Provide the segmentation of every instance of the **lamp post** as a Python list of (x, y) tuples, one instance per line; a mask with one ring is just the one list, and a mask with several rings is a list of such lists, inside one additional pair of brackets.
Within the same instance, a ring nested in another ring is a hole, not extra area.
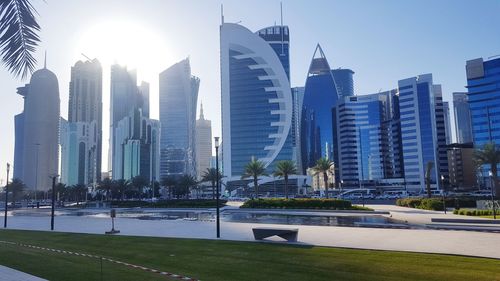
[(445, 193), (446, 191), (444, 187), (444, 177), (442, 174), (440, 177), (441, 181), (442, 193), (443, 204), (444, 210), (444, 214), (448, 213), (447, 212), (446, 207), (446, 195)]
[(51, 202), (51, 229), (53, 232), (54, 228), (54, 222), (55, 204), (55, 196), (56, 178), (59, 176), (57, 175), (53, 175), (52, 178), (52, 191), (51, 198), (52, 196)]
[(342, 191), (343, 185), (343, 181), (341, 178), (340, 183), (340, 191), (339, 196), (341, 200), (342, 198)]
[(496, 210), (494, 197), (494, 193), (495, 183), (493, 179), (493, 174), (491, 170), (489, 172), (491, 187), (491, 196), (492, 204), (493, 218), (496, 219)]
[(220, 182), (219, 175), (219, 164), (218, 157), (219, 141), (219, 137), (214, 137), (215, 142), (216, 158), (216, 237), (220, 239), (220, 218), (219, 199), (220, 195), (219, 194), (219, 187), (220, 185), (219, 180)]
[(7, 163), (7, 176), (5, 190), (5, 203), (4, 220), (4, 228), (8, 227), (7, 226), (7, 219), (8, 197), (8, 191), (9, 177), (10, 165), (11, 164)]

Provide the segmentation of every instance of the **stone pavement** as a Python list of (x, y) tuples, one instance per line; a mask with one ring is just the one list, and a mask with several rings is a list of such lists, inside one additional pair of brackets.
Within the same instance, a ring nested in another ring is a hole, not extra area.
[(27, 274), (23, 272), (0, 265), (0, 281), (47, 281), (46, 279), (42, 279), (32, 275)]
[[(500, 259), (500, 252), (497, 247), (500, 243), (500, 234), (471, 231), (434, 230), (426, 229), (386, 229), (354, 227), (313, 226), (297, 225), (292, 226), (299, 229), (298, 242), (308, 245), (384, 250), (453, 254), (495, 258)], [(143, 220), (128, 218), (116, 218), (115, 223), (115, 228), (121, 231), (120, 235), (215, 239), (215, 222), (205, 221), (165, 220)], [(111, 229), (111, 222), (109, 218), (81, 216), (57, 216), (55, 222), (55, 231), (102, 234)], [(226, 240), (249, 241), (255, 241), (252, 232), (252, 227), (269, 227), (286, 228), (291, 226), (284, 225), (228, 222), (221, 220), (221, 238)], [(9, 229), (41, 230), (48, 231), (50, 227), (50, 217), (44, 216), (9, 216)], [(393, 217), (403, 218), (418, 215), (418, 220), (425, 222), (437, 214), (425, 212), (421, 213), (406, 213), (422, 211), (398, 207), (391, 210)], [(390, 208), (380, 206), (376, 209)], [(282, 241), (277, 238), (271, 240)]]

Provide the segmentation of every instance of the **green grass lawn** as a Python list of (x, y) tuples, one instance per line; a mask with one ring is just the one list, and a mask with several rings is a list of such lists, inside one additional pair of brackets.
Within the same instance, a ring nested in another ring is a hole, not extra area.
[[(245, 280), (381, 280), (500, 280), (500, 260), (414, 253), (284, 245), (261, 243), (207, 240), (95, 235), (28, 231), (0, 230), (0, 240), (16, 242), (104, 256), (118, 260), (160, 270), (185, 275), (205, 281)], [(100, 280), (100, 260), (82, 257), (66, 255), (12, 245), (0, 244), (0, 264), (21, 270), (53, 281), (92, 280)], [(105, 262), (103, 266), (103, 280), (169, 280), (158, 275)]]

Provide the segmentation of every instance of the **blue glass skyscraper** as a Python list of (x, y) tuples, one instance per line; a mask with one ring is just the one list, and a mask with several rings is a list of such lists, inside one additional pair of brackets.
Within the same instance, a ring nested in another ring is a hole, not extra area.
[(240, 25), (229, 23), (223, 23), (220, 28), (221, 62), (222, 120), (222, 144), (223, 172), (225, 176), (239, 177), (244, 171), (244, 167), (253, 157), (263, 162), (270, 173), (274, 168), (274, 163), (279, 160), (293, 160), (290, 133), (292, 118), (292, 100), (289, 79), (289, 57), (288, 53), (289, 39), (288, 26), (275, 26), (262, 29), (255, 33)]
[(466, 143), (472, 143), (472, 136), (471, 117), (467, 95), (467, 93), (459, 92), (455, 92), (453, 95), (453, 102), (455, 122), (455, 128), (457, 140), (457, 143), (463, 144)]
[(305, 87), (301, 118), (301, 140), (302, 166), (304, 174), (306, 169), (314, 166), (317, 160), (322, 157), (334, 160), (334, 152), (335, 148), (334, 138), (335, 133), (334, 108), (337, 104), (339, 97), (336, 84), (327, 60), (319, 44), (316, 48), (310, 65)]

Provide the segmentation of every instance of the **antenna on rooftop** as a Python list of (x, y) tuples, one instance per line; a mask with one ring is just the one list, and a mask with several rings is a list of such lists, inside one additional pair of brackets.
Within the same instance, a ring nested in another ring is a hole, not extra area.
[(221, 4), (221, 24), (224, 24), (224, 17), (223, 4)]
[(280, 23), (281, 42), (282, 48), (281, 52), (281, 56), (284, 56), (284, 35), (283, 18), (283, 6), (281, 1), (280, 4), (280, 13), (281, 25)]
[(47, 52), (45, 49), (44, 63), (44, 69), (46, 69), (47, 54)]

